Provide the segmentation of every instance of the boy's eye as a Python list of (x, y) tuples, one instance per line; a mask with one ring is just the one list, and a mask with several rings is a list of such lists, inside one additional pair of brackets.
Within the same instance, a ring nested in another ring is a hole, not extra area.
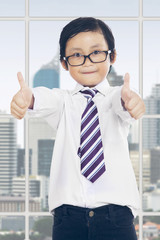
[(91, 54), (96, 55), (97, 55), (101, 53), (101, 51), (96, 50)]
[(73, 53), (73, 57), (79, 57), (83, 56), (79, 53), (75, 53), (74, 55)]

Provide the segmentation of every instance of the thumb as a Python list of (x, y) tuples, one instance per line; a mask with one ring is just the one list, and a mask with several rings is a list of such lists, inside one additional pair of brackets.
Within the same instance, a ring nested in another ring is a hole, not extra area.
[(124, 77), (124, 87), (129, 90), (130, 90), (130, 77), (129, 73), (126, 73)]
[(19, 72), (18, 71), (17, 76), (21, 90), (22, 89), (26, 87), (26, 83), (25, 82), (21, 72)]
[(124, 77), (124, 83), (122, 88), (122, 92), (121, 96), (124, 102), (129, 101), (131, 98), (130, 82), (130, 78), (129, 73), (126, 73)]
[(20, 71), (19, 73), (18, 71), (17, 76), (19, 82), (20, 88), (19, 92), (20, 92), (24, 102), (27, 107), (29, 106), (32, 98), (32, 92), (31, 90), (25, 82), (23, 77)]

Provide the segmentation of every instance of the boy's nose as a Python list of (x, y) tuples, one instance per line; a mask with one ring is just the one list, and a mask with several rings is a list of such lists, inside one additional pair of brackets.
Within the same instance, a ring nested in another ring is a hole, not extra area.
[(84, 65), (87, 66), (89, 66), (93, 64), (90, 60), (89, 57), (86, 57)]

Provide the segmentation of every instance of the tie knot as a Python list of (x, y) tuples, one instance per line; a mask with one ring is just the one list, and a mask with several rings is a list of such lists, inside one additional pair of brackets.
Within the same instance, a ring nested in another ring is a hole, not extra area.
[(98, 90), (94, 89), (85, 89), (87, 90), (82, 90), (80, 91), (84, 96), (85, 97), (88, 99), (88, 98), (92, 98), (97, 94)]

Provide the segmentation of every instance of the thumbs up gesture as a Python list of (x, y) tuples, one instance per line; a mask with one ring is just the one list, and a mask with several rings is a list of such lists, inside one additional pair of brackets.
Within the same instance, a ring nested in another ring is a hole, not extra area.
[(130, 114), (133, 118), (138, 119), (143, 116), (143, 115), (145, 112), (145, 107), (144, 102), (140, 97), (139, 95), (138, 95), (130, 89), (130, 84), (129, 86), (130, 81), (130, 77), (128, 73), (126, 73), (124, 79), (124, 84), (121, 90), (121, 98), (125, 108)]
[(22, 74), (19, 72), (17, 75), (20, 87), (20, 89), (14, 96), (11, 102), (10, 109), (11, 107), (11, 114), (18, 119), (22, 119), (24, 116), (26, 112), (29, 107), (32, 108), (33, 106), (33, 102), (34, 100), (33, 95), (31, 90), (27, 85), (24, 80)]

